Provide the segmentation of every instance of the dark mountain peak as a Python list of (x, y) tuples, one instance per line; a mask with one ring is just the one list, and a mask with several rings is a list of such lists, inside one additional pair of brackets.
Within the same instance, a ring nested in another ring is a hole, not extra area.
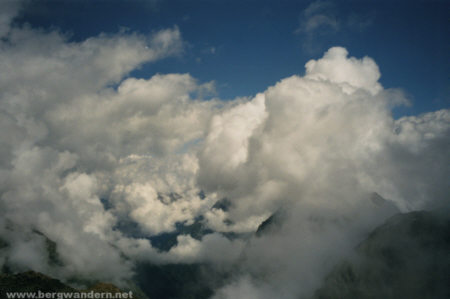
[(374, 204), (378, 206), (383, 205), (386, 201), (386, 199), (385, 199), (376, 192), (373, 192), (370, 197), (370, 199)]
[(279, 209), (275, 212), (260, 224), (257, 229), (255, 234), (258, 237), (262, 236), (271, 232), (274, 232), (281, 228), (282, 225), (286, 217), (286, 211), (282, 209)]
[(314, 299), (351, 298), (450, 298), (450, 288), (447, 281), (450, 273), (450, 222), (448, 217), (444, 218), (433, 212), (418, 211), (393, 216), (371, 233), (366, 240), (359, 244), (356, 249), (357, 254), (355, 259), (338, 264), (326, 278), (322, 287), (316, 291)]
[(366, 252), (387, 244), (394, 246), (406, 243), (413, 242), (421, 246), (432, 246), (437, 247), (449, 245), (450, 227), (450, 223), (449, 219), (444, 219), (434, 212), (422, 211), (416, 211), (408, 213), (402, 214), (397, 214), (388, 219), (385, 223), (374, 230), (369, 236), (366, 241), (362, 242), (358, 247), (358, 249)]
[(39, 291), (44, 292), (72, 292), (76, 291), (75, 289), (62, 283), (61, 281), (57, 280), (38, 272), (30, 271), (14, 274), (0, 274), (0, 289), (2, 292), (2, 299), (6, 294), (3, 293), (7, 291), (14, 292), (35, 292)]

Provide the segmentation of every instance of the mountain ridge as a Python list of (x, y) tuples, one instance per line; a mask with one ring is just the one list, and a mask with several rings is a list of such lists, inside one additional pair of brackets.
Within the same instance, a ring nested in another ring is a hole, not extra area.
[(346, 260), (335, 266), (325, 279), (322, 286), (315, 293), (312, 299), (326, 299), (339, 298), (343, 299), (358, 298), (364, 299), (375, 298), (392, 298), (431, 299), (450, 298), (450, 288), (446, 280), (450, 274), (450, 220), (439, 216), (436, 212), (422, 211), (413, 212), (394, 215), (383, 224), (371, 232), (367, 238), (356, 247), (356, 257), (351, 260)]

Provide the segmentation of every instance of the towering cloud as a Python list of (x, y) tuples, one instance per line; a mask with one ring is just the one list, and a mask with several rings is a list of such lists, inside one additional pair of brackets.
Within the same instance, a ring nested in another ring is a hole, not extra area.
[[(393, 213), (414, 209), (431, 209), (448, 206), (448, 167), (449, 157), (444, 153), (449, 150), (450, 115), (448, 110), (394, 120), (389, 109), (398, 101), (393, 91), (384, 90), (377, 80), (380, 75), (377, 65), (368, 56), (362, 59), (348, 58), (346, 49), (336, 47), (327, 51), (322, 59), (308, 61), (304, 77), (292, 76), (281, 81), (258, 97), (265, 97), (265, 113), (262, 123), (246, 141), (241, 143), (241, 150), (247, 153), (246, 160), (233, 170), (233, 183), (219, 190), (233, 202), (235, 209), (231, 209), (227, 217), (236, 223), (248, 221), (248, 217), (285, 210), (280, 228), (271, 233), (252, 239), (244, 252), (244, 257), (240, 262), (244, 275), (217, 292), (216, 298), (308, 298), (337, 260), (352, 253), (354, 248), (368, 232)], [(213, 156), (221, 156), (228, 150), (222, 147)]]
[[(157, 263), (174, 262), (207, 262), (218, 265), (238, 263), (239, 267), (231, 282), (216, 292), (216, 298), (296, 298), (310, 295), (337, 260), (352, 253), (352, 249), (370, 230), (397, 211), (428, 209), (448, 206), (450, 111), (444, 110), (394, 120), (390, 108), (406, 101), (398, 91), (384, 89), (379, 82), (380, 72), (373, 59), (349, 57), (346, 48), (330, 48), (322, 58), (306, 62), (306, 75), (287, 77), (253, 97), (224, 102), (216, 99), (206, 101), (200, 96), (214, 90), (214, 83), (201, 83), (188, 74), (159, 74), (147, 79), (128, 77), (129, 73), (140, 65), (180, 53), (184, 44), (178, 27), (160, 31), (151, 36), (123, 33), (93, 37), (81, 42), (69, 42), (63, 34), (7, 25), (0, 43), (0, 237), (7, 246), (0, 247), (0, 263), (15, 271), (31, 268), (63, 279), (75, 277), (113, 281), (119, 284), (132, 275), (134, 261), (144, 260)], [(178, 244), (166, 253), (153, 248), (147, 238), (175, 230), (177, 223), (191, 224), (197, 221), (215, 232), (198, 240), (187, 235), (178, 237)], [(227, 239), (222, 232), (253, 233), (262, 221), (274, 213), (278, 214), (276, 228), (247, 240)], [(48, 255), (48, 242), (55, 242), (58, 254), (57, 261)], [(214, 204), (219, 200), (227, 201), (226, 208)]]

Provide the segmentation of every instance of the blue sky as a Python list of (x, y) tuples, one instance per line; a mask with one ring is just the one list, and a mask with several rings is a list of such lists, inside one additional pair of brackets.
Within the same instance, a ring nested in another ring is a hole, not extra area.
[(413, 106), (396, 108), (395, 116), (411, 115), (450, 107), (450, 55), (448, 39), (449, 25), (447, 14), (450, 7), (449, 1), (244, 1), (205, 0), (201, 1), (174, 0), (162, 1), (33, 1), (26, 4), (15, 22), (19, 24), (27, 23), (32, 26), (47, 29), (58, 29), (68, 34), (72, 40), (80, 40), (103, 33), (115, 33), (124, 28), (144, 34), (149, 34), (163, 28), (177, 26), (181, 32), (186, 45), (182, 55), (145, 65), (130, 75), (147, 78), (156, 73), (189, 73), (202, 82), (215, 81), (219, 98), (231, 99), (237, 96), (252, 96), (287, 76), (304, 73), (304, 64), (311, 58), (317, 59), (331, 46), (344, 46), (354, 57), (371, 56), (380, 68), (382, 76), (380, 80), (385, 88), (402, 88), (411, 100)]

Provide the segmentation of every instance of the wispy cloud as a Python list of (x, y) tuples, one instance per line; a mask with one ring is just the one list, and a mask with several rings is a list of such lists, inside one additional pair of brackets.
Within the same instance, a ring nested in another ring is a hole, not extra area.
[(300, 17), (300, 27), (294, 32), (299, 33), (311, 34), (315, 31), (319, 29), (330, 30), (335, 31), (339, 30), (340, 24), (335, 14), (333, 3), (328, 1), (315, 1), (310, 4), (302, 13)]
[(4, 36), (8, 32), (10, 28), (10, 24), (19, 11), (23, 3), (23, 1), (7, 1), (3, 0), (1, 1), (0, 2), (0, 38)]
[(373, 15), (364, 15), (364, 16), (354, 13), (343, 12), (335, 2), (324, 0), (320, 0), (310, 3), (300, 14), (298, 28), (293, 32), (300, 36), (302, 40), (303, 49), (310, 54), (316, 54), (324, 50), (322, 46), (338, 34), (344, 34), (347, 32), (361, 32), (368, 28), (373, 22)]

